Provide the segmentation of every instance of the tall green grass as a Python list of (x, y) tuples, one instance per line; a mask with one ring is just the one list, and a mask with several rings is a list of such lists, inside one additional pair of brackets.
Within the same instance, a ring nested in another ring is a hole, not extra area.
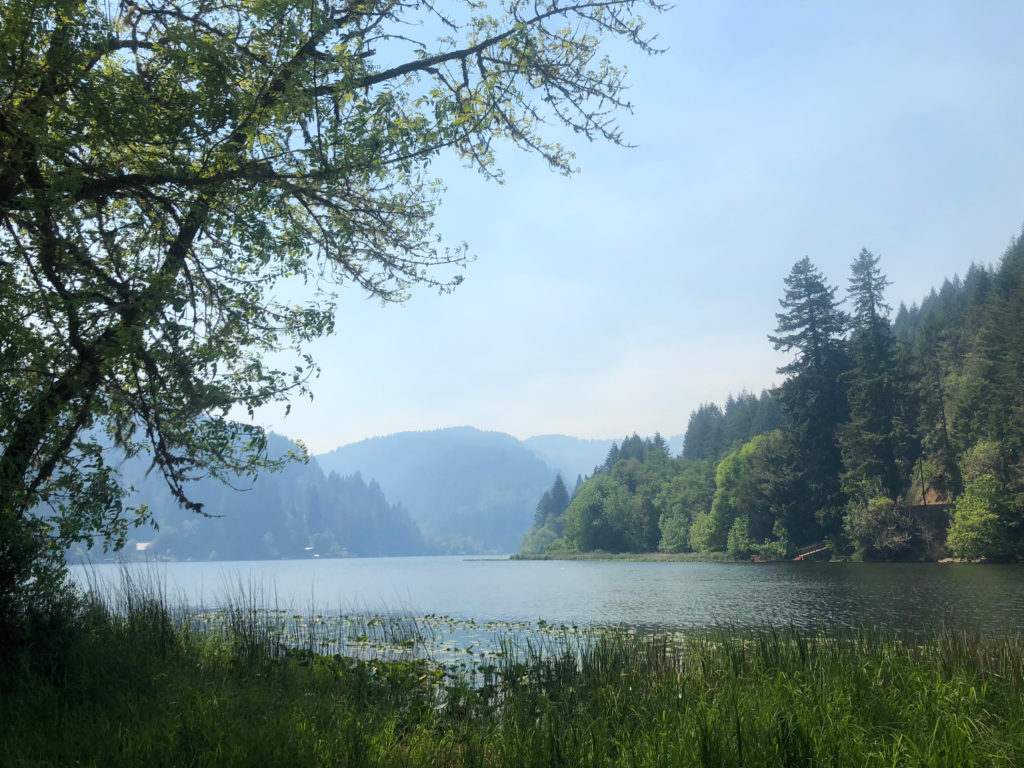
[[(902, 637), (866, 630), (720, 629), (663, 637), (613, 631), (588, 634), (507, 635), (497, 655), (464, 674), (422, 658), (353, 658), (329, 632), (329, 622), (302, 621), (275, 608), (264, 593), (244, 590), (212, 621), (209, 612), (174, 612), (156, 585), (128, 581), (117, 594), (88, 599), (67, 615), (60, 642), (29, 645), (5, 660), (0, 673), (0, 764), (15, 766), (243, 765), (262, 766), (913, 766), (1024, 765), (1024, 637), (1011, 633), (997, 639), (953, 631), (926, 637)], [(388, 633), (395, 646), (414, 638), (415, 622), (365, 618), (359, 631)], [(304, 636), (288, 624), (307, 626)]]

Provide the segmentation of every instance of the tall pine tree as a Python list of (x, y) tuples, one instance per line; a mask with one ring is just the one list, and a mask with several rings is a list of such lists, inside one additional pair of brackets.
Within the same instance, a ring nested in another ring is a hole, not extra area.
[(897, 344), (888, 319), (890, 308), (885, 302), (884, 293), (889, 282), (878, 266), (879, 258), (863, 248), (851, 267), (849, 294), (853, 306), (852, 333), (849, 344), (850, 368), (842, 377), (847, 389), (850, 417), (840, 431), (844, 467), (843, 488), (849, 496), (863, 502), (872, 497), (883, 496), (895, 502), (901, 500), (912, 464), (919, 452), (917, 441), (910, 429), (914, 412), (911, 401), (911, 389), (906, 371), (905, 354)]
[(846, 398), (840, 379), (847, 366), (843, 337), (848, 321), (835, 299), (836, 287), (827, 285), (820, 271), (805, 257), (794, 265), (785, 282), (785, 296), (779, 301), (783, 311), (777, 314), (776, 334), (768, 337), (776, 350), (796, 353), (792, 362), (776, 370), (788, 377), (776, 392), (793, 421), (804, 469), (803, 480), (808, 494), (804, 516), (810, 526), (816, 515), (826, 535), (837, 529), (839, 522), (838, 512), (844, 502), (839, 480), (842, 462), (837, 433), (847, 414)]
[(560, 473), (557, 476), (551, 488), (544, 493), (536, 508), (534, 523), (535, 527), (550, 527), (560, 536), (562, 523), (561, 517), (569, 505), (570, 500), (568, 492)]

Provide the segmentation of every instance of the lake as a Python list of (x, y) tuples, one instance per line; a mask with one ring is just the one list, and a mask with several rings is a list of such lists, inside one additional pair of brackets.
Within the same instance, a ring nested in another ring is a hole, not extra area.
[(615, 626), (647, 631), (675, 631), (717, 625), (795, 625), (812, 629), (821, 623), (851, 627), (864, 626), (896, 631), (969, 628), (989, 633), (1024, 630), (1024, 567), (1012, 565), (813, 563), (734, 564), (677, 562), (511, 561), (507, 559), (469, 559), (461, 557), (372, 558), (73, 566), (73, 578), (105, 585), (119, 582), (122, 567), (132, 574), (161, 580), (171, 603), (215, 609), (240, 590), (258, 593), (266, 604), (305, 614), (388, 613), (449, 616), (464, 622), (544, 622), (582, 626)]

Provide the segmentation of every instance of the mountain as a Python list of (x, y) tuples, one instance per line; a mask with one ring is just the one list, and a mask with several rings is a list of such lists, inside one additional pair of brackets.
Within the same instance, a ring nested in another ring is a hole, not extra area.
[[(428, 554), (434, 552), (402, 505), (389, 503), (377, 482), (365, 482), (359, 474), (342, 475), (324, 472), (314, 458), (307, 463), (291, 462), (280, 472), (264, 474), (253, 481), (238, 477), (229, 485), (208, 478), (193, 482), (187, 490), (192, 499), (203, 504), (208, 518), (179, 508), (158, 473), (147, 474), (147, 465), (138, 459), (122, 463), (118, 470), (125, 484), (136, 489), (130, 500), (132, 504), (146, 503), (158, 528), (143, 527), (129, 530), (128, 556), (143, 550), (147, 555), (182, 560), (238, 560), (291, 558), (319, 556), (364, 556)], [(271, 434), (267, 445), (271, 455), (282, 455), (295, 446), (286, 438)], [(80, 549), (70, 552), (71, 560), (86, 554)]]
[[(588, 476), (604, 461), (613, 442), (547, 434), (522, 441), (508, 434), (463, 427), (423, 432), (407, 432), (365, 440), (310, 459), (307, 464), (290, 463), (279, 473), (265, 473), (254, 481), (239, 478), (227, 485), (207, 478), (191, 483), (189, 496), (204, 505), (208, 518), (180, 509), (157, 473), (151, 474), (142, 460), (125, 461), (117, 468), (124, 484), (135, 489), (129, 503), (147, 505), (158, 528), (130, 529), (127, 551), (176, 559), (216, 560), (324, 556), (363, 556), (516, 551), (523, 534), (532, 525), (538, 501), (560, 471), (571, 492), (578, 475)], [(270, 454), (279, 456), (295, 447), (286, 437), (269, 435)], [(77, 547), (72, 558), (84, 553)]]
[(401, 504), (426, 532), (442, 540), (446, 549), (453, 552), (515, 551), (523, 534), (531, 525), (538, 500), (553, 481), (557, 471), (525, 444), (508, 434), (482, 431), (469, 426), (431, 431), (407, 432), (369, 439), (344, 446), (316, 457), (325, 470), (343, 474), (361, 473), (362, 477), (372, 478), (388, 491), (389, 497)]

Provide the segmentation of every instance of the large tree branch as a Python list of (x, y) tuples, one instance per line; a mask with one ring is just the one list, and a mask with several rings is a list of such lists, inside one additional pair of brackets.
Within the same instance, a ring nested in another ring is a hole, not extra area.
[[(382, 71), (369, 74), (347, 85), (350, 89), (368, 88), (416, 72), (429, 71), (443, 64), (455, 61), (466, 61), (478, 54), (520, 33), (525, 29), (542, 25), (544, 21), (571, 13), (579, 14), (585, 11), (624, 5), (633, 5), (632, 0), (614, 0), (601, 2), (577, 3), (565, 7), (555, 4), (548, 10), (523, 20), (519, 20), (507, 30), (491, 36), (471, 46), (449, 52), (437, 54), (414, 61), (410, 61)], [(337, 84), (327, 84), (316, 88), (312, 92), (318, 96), (337, 95)], [(651, 45), (652, 41), (639, 37), (639, 30), (634, 30), (631, 34), (631, 39), (646, 50), (654, 51)], [(615, 30), (607, 22), (596, 22), (607, 30)]]

